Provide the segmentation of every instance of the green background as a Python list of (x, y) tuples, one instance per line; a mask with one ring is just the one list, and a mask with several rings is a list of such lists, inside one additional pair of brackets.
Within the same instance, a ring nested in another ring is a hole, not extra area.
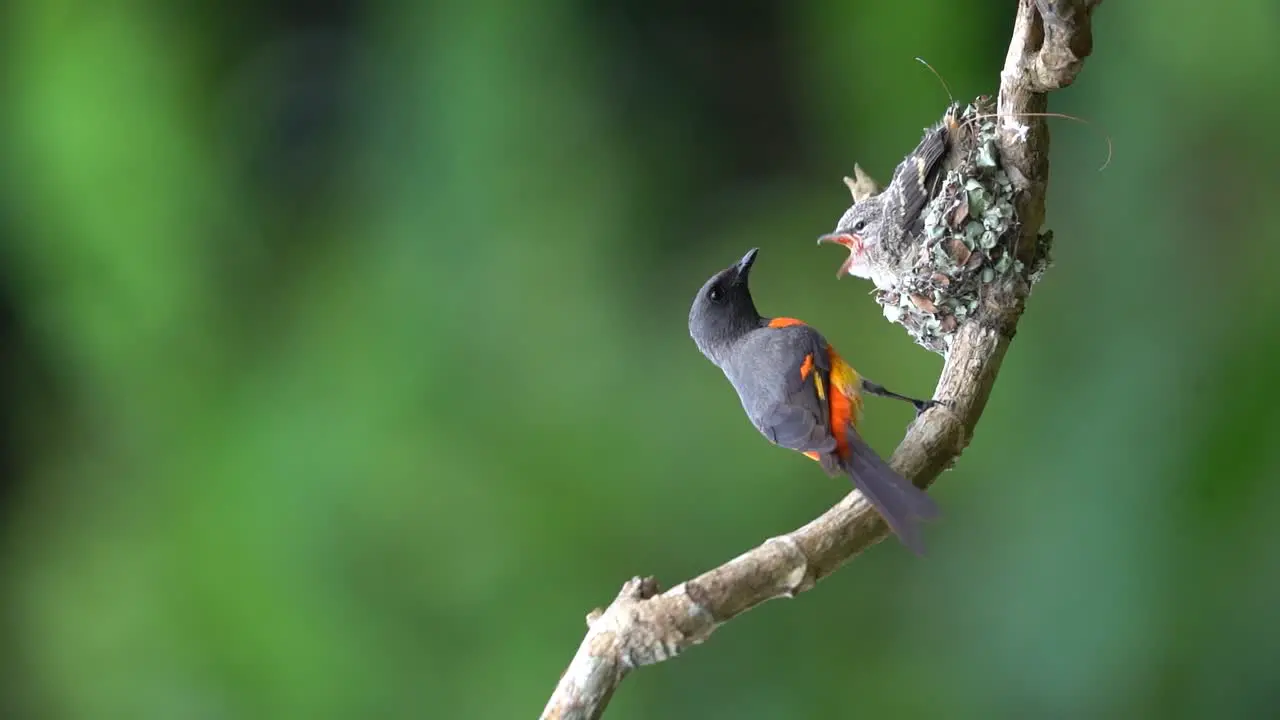
[[(687, 305), (702, 280), (752, 247), (762, 248), (752, 283), (762, 311), (810, 320), (866, 375), (905, 394), (928, 394), (942, 362), (881, 319), (864, 280), (834, 278), (843, 251), (814, 245), (848, 204), (841, 178), (857, 162), (882, 179), (947, 104), (937, 79), (911, 58), (925, 56), (961, 99), (996, 90), (1014, 5), (987, 0), (694, 4), (531, 2), (207, 3), (11, 1), (0, 12), (0, 324), (6, 443), (0, 497), (0, 716), (19, 718), (528, 718), (538, 714), (585, 630), (583, 617), (635, 573), (673, 584), (814, 517), (848, 490), (806, 460), (768, 445), (748, 424), (729, 386), (687, 338)], [(766, 603), (678, 659), (634, 674), (617, 693), (607, 718), (1262, 717), (1280, 703), (1280, 444), (1277, 201), (1280, 11), (1272, 0), (1223, 3), (1111, 0), (1096, 11), (1095, 56), (1050, 106), (1093, 124), (1055, 120), (1047, 226), (1056, 232), (1056, 266), (1035, 292), (971, 448), (934, 489), (945, 519), (928, 527), (929, 559), (884, 542), (798, 600)], [(912, 414), (905, 404), (868, 400), (867, 437), (888, 453)]]

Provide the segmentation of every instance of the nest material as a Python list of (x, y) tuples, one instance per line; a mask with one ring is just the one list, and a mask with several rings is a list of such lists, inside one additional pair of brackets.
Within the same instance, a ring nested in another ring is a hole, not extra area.
[[(960, 159), (946, 172), (938, 192), (924, 210), (924, 231), (912, 246), (916, 254), (913, 264), (903, 257), (899, 286), (892, 290), (880, 290), (875, 294), (887, 319), (902, 325), (919, 345), (944, 355), (961, 321), (977, 313), (983, 289), (1011, 273), (1020, 274), (1027, 270), (1008, 247), (1019, 237), (1014, 197), (1016, 190), (1008, 174), (1000, 167), (996, 120), (988, 115), (989, 102), (981, 97), (955, 117), (958, 124), (970, 132), (960, 133)], [(1031, 284), (1039, 280), (1049, 265), (1050, 232), (1041, 236), (1034, 265), (1027, 277)]]

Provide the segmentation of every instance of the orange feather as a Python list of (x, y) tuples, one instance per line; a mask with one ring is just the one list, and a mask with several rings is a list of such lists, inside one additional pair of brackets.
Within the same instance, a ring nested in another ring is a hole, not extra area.
[(805, 325), (805, 323), (795, 318), (781, 317), (770, 319), (769, 327), (774, 328), (782, 328), (800, 325)]
[[(859, 386), (860, 376), (852, 367), (842, 359), (832, 346), (828, 344), (827, 350), (832, 366), (827, 382), (823, 383), (822, 372), (815, 376), (815, 389), (822, 399), (824, 392), (820, 389), (824, 383), (830, 388), (825, 397), (829, 404), (829, 417), (831, 430), (836, 442), (836, 452), (841, 459), (848, 459), (850, 451), (845, 430), (851, 425), (856, 428), (861, 419), (862, 399)], [(813, 356), (808, 355), (800, 367), (801, 378), (806, 378), (814, 370)], [(801, 453), (815, 461), (819, 460), (818, 454), (814, 452)]]
[(836, 450), (841, 459), (848, 459), (850, 451), (846, 434), (846, 429), (851, 426), (856, 428), (861, 418), (862, 400), (859, 386), (860, 378), (857, 372), (841, 358), (834, 348), (828, 345), (828, 353), (831, 359), (829, 403), (831, 428), (836, 441)]

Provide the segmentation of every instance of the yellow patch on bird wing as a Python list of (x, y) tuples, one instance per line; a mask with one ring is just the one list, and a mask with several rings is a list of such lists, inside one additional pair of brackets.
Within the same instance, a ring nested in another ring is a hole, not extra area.
[(860, 421), (862, 412), (861, 379), (857, 371), (832, 350), (829, 352), (831, 359), (830, 383), (835, 390), (848, 399), (849, 405), (849, 420), (856, 429)]
[(813, 354), (807, 354), (802, 362), (800, 369), (800, 375), (802, 381), (806, 379), (812, 374), (816, 392), (820, 400), (825, 401), (826, 397), (825, 385), (821, 373), (813, 373), (814, 365), (814, 358)]

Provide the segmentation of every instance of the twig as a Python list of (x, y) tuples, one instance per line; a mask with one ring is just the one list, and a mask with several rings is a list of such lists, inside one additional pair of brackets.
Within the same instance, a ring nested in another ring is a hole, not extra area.
[[(606, 610), (594, 610), (587, 618), (589, 630), (540, 717), (544, 720), (583, 720), (600, 718), (618, 684), (633, 668), (664, 661), (707, 639), (719, 625), (768, 600), (796, 596), (884, 537), (888, 531), (881, 517), (856, 489), (818, 518), (789, 534), (774, 538), (712, 570), (660, 594), (654, 578), (632, 578)], [(1092, 48), (1091, 12), (1102, 0), (1020, 0), (1013, 34), (1001, 79), (998, 107), (1001, 116), (1022, 119), (1029, 127), (1001, 123), (1000, 144), (1002, 164), (1017, 189), (1018, 255), (1030, 269), (1039, 243), (1047, 183), (1049, 134), (1043, 118), (1026, 114), (1044, 112), (1047, 92), (1071, 84)], [(1009, 272), (1007, 281), (994, 283), (979, 311), (957, 329), (934, 396), (948, 406), (935, 406), (913, 423), (889, 462), (920, 487), (928, 487), (963, 452), (982, 413), (1030, 291), (1029, 278)]]

